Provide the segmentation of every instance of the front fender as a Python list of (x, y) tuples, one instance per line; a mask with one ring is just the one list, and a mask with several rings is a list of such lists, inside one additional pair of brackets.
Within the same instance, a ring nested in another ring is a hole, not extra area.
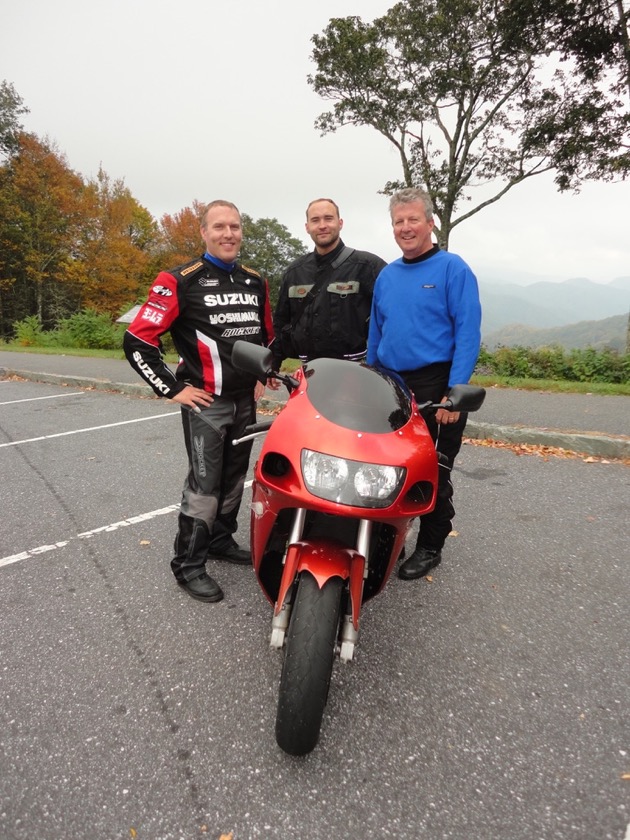
[(332, 540), (317, 540), (317, 542), (300, 541), (289, 546), (284, 567), (277, 599), (274, 610), (275, 616), (279, 613), (287, 595), (297, 575), (303, 571), (307, 571), (315, 578), (320, 590), (331, 577), (339, 577), (343, 580), (349, 580), (349, 589), (351, 601), (353, 625), (358, 630), (358, 621), (362, 598), (365, 558), (355, 550), (346, 547)]

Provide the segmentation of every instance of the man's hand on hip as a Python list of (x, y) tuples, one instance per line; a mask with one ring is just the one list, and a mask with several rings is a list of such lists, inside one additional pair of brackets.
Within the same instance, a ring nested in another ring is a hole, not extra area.
[(213, 400), (212, 395), (202, 389), (189, 385), (172, 398), (172, 401), (184, 406), (188, 407), (198, 412), (212, 404)]

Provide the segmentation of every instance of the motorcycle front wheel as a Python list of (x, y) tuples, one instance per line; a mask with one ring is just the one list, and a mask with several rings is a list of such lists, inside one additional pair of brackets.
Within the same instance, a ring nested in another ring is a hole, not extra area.
[(312, 575), (307, 572), (301, 572), (286, 639), (285, 655), (280, 684), (276, 726), (276, 739), (279, 746), (289, 754), (297, 756), (310, 752), (317, 744), (330, 683), (339, 624), (341, 600), (344, 583), (339, 577), (330, 578), (321, 590)]

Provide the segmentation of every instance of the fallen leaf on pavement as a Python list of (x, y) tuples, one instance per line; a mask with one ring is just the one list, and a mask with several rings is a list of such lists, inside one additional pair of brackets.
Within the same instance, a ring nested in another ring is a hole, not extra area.
[(532, 455), (546, 459), (553, 458), (578, 459), (586, 463), (596, 463), (609, 464), (614, 462), (630, 465), (630, 459), (625, 458), (619, 459), (608, 459), (601, 457), (591, 456), (558, 447), (543, 445), (520, 443), (512, 443), (491, 439), (478, 439), (464, 438), (463, 443), (469, 445), (510, 450), (517, 455)]

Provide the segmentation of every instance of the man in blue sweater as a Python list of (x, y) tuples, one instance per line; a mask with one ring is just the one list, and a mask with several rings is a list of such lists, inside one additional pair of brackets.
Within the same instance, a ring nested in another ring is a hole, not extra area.
[[(422, 189), (408, 188), (395, 193), (389, 202), (394, 236), (403, 256), (382, 270), (375, 284), (368, 339), (367, 363), (399, 372), (419, 402), (443, 402), (453, 384), (466, 384), (472, 375), (480, 349), (481, 308), (476, 278), (467, 264), (458, 256), (442, 250), (431, 240), (434, 226), (432, 201)], [(434, 511), (422, 517), (415, 552), (399, 567), (399, 577), (406, 580), (421, 578), (441, 562), (441, 550), (452, 527), (451, 522), (453, 515), (451, 469), (461, 446), (467, 414), (440, 409), (428, 423), (440, 460), (437, 500)]]

